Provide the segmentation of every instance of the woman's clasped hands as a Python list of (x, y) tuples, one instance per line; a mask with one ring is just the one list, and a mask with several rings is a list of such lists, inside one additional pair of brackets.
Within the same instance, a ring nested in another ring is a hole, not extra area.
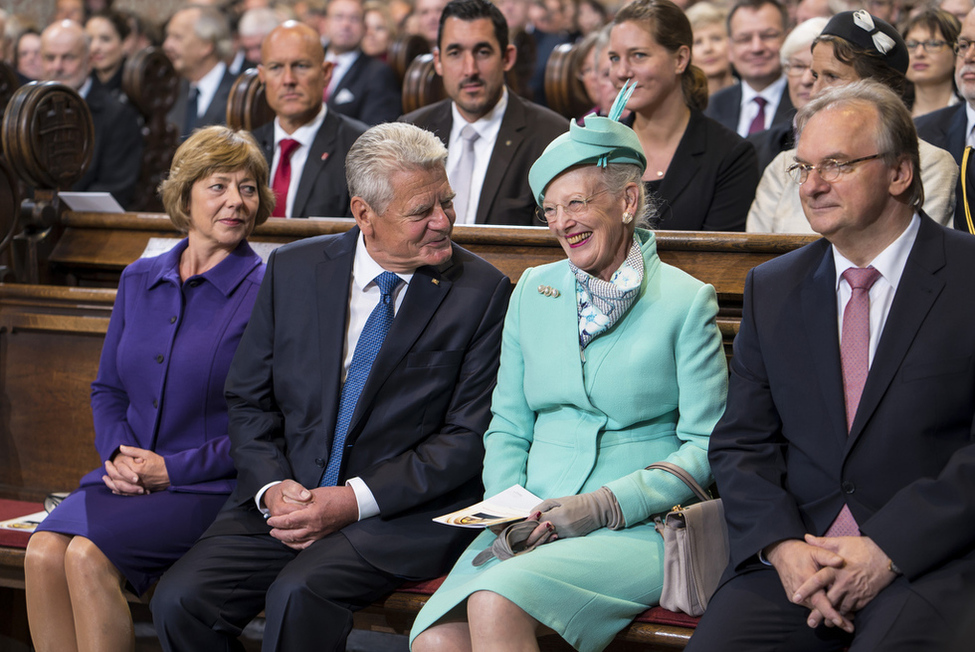
[(103, 481), (114, 494), (121, 495), (142, 495), (165, 489), (170, 485), (170, 481), (164, 458), (153, 451), (131, 446), (121, 445), (118, 452), (112, 459), (105, 462), (106, 475), (102, 476)]

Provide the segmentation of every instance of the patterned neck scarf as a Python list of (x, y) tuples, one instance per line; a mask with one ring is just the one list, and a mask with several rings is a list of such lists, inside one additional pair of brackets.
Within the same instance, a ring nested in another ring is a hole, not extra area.
[(594, 277), (569, 262), (569, 266), (576, 278), (577, 313), (579, 318), (579, 330), (580, 344), (583, 350), (598, 335), (608, 330), (624, 315), (636, 299), (644, 277), (644, 261), (639, 243), (634, 235), (633, 242), (623, 263), (608, 282)]

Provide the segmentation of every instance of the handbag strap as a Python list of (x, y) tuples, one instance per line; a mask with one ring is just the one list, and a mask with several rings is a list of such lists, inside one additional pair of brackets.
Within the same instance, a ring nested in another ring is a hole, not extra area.
[(651, 464), (645, 468), (648, 470), (655, 469), (665, 471), (675, 476), (685, 483), (700, 500), (704, 501), (711, 500), (712, 496), (698, 484), (698, 482), (686, 471), (681, 467), (670, 462), (662, 461)]

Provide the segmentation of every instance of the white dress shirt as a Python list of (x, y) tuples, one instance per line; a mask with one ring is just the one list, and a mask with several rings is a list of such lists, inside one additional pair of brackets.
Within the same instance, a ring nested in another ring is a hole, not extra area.
[[(364, 243), (364, 236), (359, 232), (353, 264), (349, 303), (341, 379), (344, 384), (359, 337), (369, 316), (379, 303), (382, 293), (373, 280), (385, 270), (370, 255)], [(346, 485), (352, 488), (356, 498), (360, 520), (378, 515), (380, 511), (374, 496), (366, 484), (358, 476), (346, 480)], [(414, 273), (396, 273), (403, 281), (394, 291), (394, 316), (399, 311)], [(274, 481), (263, 487), (255, 496), (255, 501), (259, 510), (267, 517), (269, 512), (262, 502), (262, 498), (267, 489), (281, 481)]]
[(323, 104), (315, 118), (310, 122), (300, 127), (292, 134), (287, 134), (281, 126), (278, 117), (274, 121), (274, 149), (270, 179), (273, 180), (280, 160), (280, 142), (284, 139), (288, 138), (298, 141), (299, 145), (292, 153), (290, 158), (291, 172), (285, 212), (285, 217), (293, 217), (293, 208), (297, 190), (310, 149), (327, 113), (327, 107)]
[(462, 116), (454, 103), (451, 103), (452, 117), (452, 125), (448, 147), (447, 174), (455, 193), (458, 188), (454, 180), (461, 150), (464, 145), (460, 132), (468, 123), (477, 131), (479, 137), (474, 143), (475, 162), (472, 173), (467, 207), (456, 207), (457, 217), (456, 224), (474, 224), (485, 177), (508, 102), (508, 92), (505, 86), (499, 101), (489, 113), (473, 123), (469, 123)]
[[(920, 217), (916, 212), (910, 223), (901, 235), (865, 267), (873, 266), (881, 274), (869, 291), (870, 308), (869, 319), (869, 361), (871, 365), (897, 289), (909, 255), (916, 239), (920, 223)], [(837, 324), (840, 340), (842, 340), (842, 326), (845, 308), (852, 295), (852, 288), (842, 275), (848, 268), (858, 267), (846, 258), (833, 246), (833, 252), (836, 275)]]
[(335, 89), (361, 53), (359, 50), (355, 50), (341, 54), (334, 54), (327, 50), (325, 60), (333, 63), (332, 75), (327, 90), (327, 95), (331, 99)]
[(766, 99), (764, 129), (768, 129), (772, 123), (784, 92), (788, 92), (786, 88), (787, 80), (784, 75), (760, 92), (756, 91), (746, 82), (741, 82), (741, 90), (742, 94), (740, 114), (737, 131), (740, 136), (747, 137), (752, 122), (758, 114), (758, 105), (754, 100), (757, 96)]
[(227, 70), (226, 64), (220, 61), (197, 82), (191, 83), (191, 87), (196, 87), (198, 91), (197, 102), (197, 118), (202, 117), (209, 107)]

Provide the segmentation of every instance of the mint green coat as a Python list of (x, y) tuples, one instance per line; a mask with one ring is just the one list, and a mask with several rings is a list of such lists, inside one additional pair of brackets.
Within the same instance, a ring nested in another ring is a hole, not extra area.
[[(717, 303), (714, 288), (659, 260), (653, 233), (637, 230), (645, 261), (645, 275), (638, 300), (614, 327), (595, 338), (581, 355), (578, 337), (575, 280), (566, 261), (526, 270), (512, 295), (504, 329), (500, 370), (492, 404), (493, 420), (485, 436), (484, 485), (488, 497), (518, 483), (544, 499), (610, 488), (619, 502), (627, 527), (616, 532), (603, 528), (584, 537), (560, 540), (503, 562), (494, 560), (477, 569), (470, 564), (474, 555), (491, 544), (495, 536), (486, 530), (468, 547), (442, 587), (419, 613), (411, 636), (415, 636), (478, 590), (490, 590), (507, 597), (580, 650), (602, 650), (632, 618), (658, 601), (662, 582), (662, 542), (650, 518), (692, 497), (684, 485), (666, 472), (644, 470), (652, 462), (667, 460), (685, 468), (704, 486), (711, 481), (707, 458), (708, 436), (726, 407), (727, 372), (720, 334), (716, 325)], [(545, 296), (539, 286), (557, 288), (559, 297)]]

